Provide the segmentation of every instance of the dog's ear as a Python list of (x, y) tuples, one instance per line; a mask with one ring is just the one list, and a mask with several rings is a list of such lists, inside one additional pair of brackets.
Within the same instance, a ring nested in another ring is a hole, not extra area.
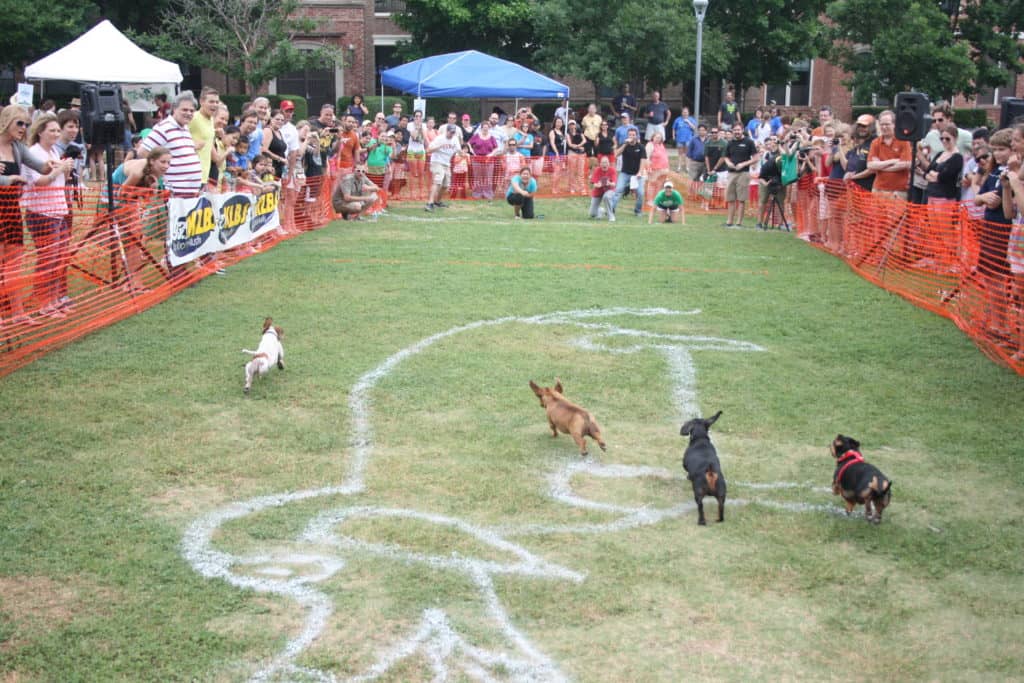
[(262, 330), (264, 333), (272, 326), (272, 322), (273, 322), (271, 317), (267, 317), (264, 321)]
[(279, 326), (273, 326), (273, 327), (279, 339), (283, 338), (283, 329)]
[(557, 392), (561, 394), (564, 394), (564, 392), (560, 379), (556, 378), (555, 383), (553, 389)]
[(860, 443), (855, 439), (851, 437), (846, 437), (847, 442), (850, 449), (855, 450), (860, 450)]
[(542, 397), (542, 390), (534, 381), (530, 380), (529, 382), (529, 386), (538, 397)]
[(720, 410), (713, 416), (706, 421), (706, 426), (709, 427), (716, 422), (718, 418), (722, 415), (722, 411)]
[(694, 420), (689, 420), (683, 424), (680, 430), (680, 436), (687, 436), (691, 433), (694, 422)]

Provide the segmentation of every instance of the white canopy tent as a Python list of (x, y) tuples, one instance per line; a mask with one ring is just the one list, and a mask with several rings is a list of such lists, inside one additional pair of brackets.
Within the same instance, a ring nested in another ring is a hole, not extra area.
[(161, 83), (178, 84), (184, 79), (177, 64), (151, 55), (130, 40), (108, 21), (104, 20), (68, 45), (27, 67), (25, 71), (26, 78), (32, 80), (64, 80), (84, 82), (125, 83)]

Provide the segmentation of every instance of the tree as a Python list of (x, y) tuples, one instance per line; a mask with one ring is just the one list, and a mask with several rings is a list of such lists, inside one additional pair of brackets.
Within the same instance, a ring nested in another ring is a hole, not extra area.
[[(535, 57), (547, 70), (588, 80), (598, 86), (612, 87), (622, 83), (644, 83), (656, 88), (692, 78), (695, 61), (696, 24), (694, 14), (676, 0), (538, 0), (534, 15), (534, 24), (539, 45)], [(705, 23), (702, 71), (708, 74), (722, 73), (732, 56), (720, 30)]]
[(310, 35), (317, 29), (315, 20), (298, 16), (299, 0), (170, 0), (168, 7), (163, 13), (157, 35), (136, 36), (166, 58), (210, 68), (242, 81), (250, 93), (269, 80), (284, 73), (309, 66), (318, 67), (341, 58), (339, 52), (325, 45), (313, 50), (301, 50), (293, 42), (297, 37)]
[(411, 39), (399, 46), (399, 55), (405, 59), (413, 59), (460, 50), (476, 50), (525, 65), (531, 65), (533, 49), (535, 45), (533, 25), (530, 20), (534, 4), (533, 0), (406, 0), (405, 11), (394, 16), (396, 23), (410, 33)]
[(95, 4), (81, 0), (70, 0), (42, 8), (24, 0), (0, 0), (0, 16), (5, 17), (3, 60), (14, 67), (30, 63), (60, 48), (83, 33), (85, 27), (97, 18)]
[(766, 83), (787, 83), (793, 76), (791, 64), (815, 57), (822, 53), (827, 45), (826, 30), (820, 19), (828, 0), (713, 0), (710, 4), (705, 22), (719, 29), (726, 35), (729, 48), (734, 56), (721, 75), (734, 84), (740, 93), (748, 86)]
[(832, 24), (830, 36), (834, 42), (830, 57), (852, 75), (845, 83), (856, 92), (871, 93), (891, 99), (899, 92), (913, 90), (923, 92), (935, 99), (960, 94), (970, 96), (983, 87), (1005, 83), (1008, 70), (1020, 73), (1022, 52), (1016, 37), (1024, 20), (1021, 0), (978, 0), (948, 3), (931, 0), (839, 0), (828, 5), (827, 14)]

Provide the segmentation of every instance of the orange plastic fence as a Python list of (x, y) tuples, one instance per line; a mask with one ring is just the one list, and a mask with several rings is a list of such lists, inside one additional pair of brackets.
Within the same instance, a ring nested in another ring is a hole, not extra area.
[(1024, 272), (1014, 274), (1009, 264), (1009, 238), (1014, 225), (985, 222), (981, 209), (969, 201), (918, 205), (890, 197), (868, 193), (855, 186), (838, 181), (803, 183), (796, 189), (795, 214), (799, 237), (845, 260), (857, 273), (874, 283), (952, 321), (968, 335), (986, 356), (1024, 375)]
[[(144, 190), (124, 198), (111, 217), (100, 189), (89, 187), (66, 195), (69, 213), (58, 222), (44, 223), (28, 213), (17, 188), (0, 188), (0, 377), (83, 335), (153, 306), (216, 271), (304, 231), (317, 228), (336, 218), (329, 201), (334, 177), (324, 176), (297, 190), (285, 189), (280, 203), (281, 229), (255, 242), (179, 268), (169, 268), (164, 256), (167, 223), (163, 194)], [(867, 193), (841, 182), (816, 183), (804, 181), (791, 189), (784, 205), (786, 222), (795, 222), (799, 237), (843, 259), (866, 279), (952, 320), (992, 359), (1024, 375), (1024, 274), (1013, 276), (1007, 264), (1008, 226), (984, 223), (969, 204), (916, 205)], [(466, 159), (453, 168), (451, 199), (504, 197), (510, 175), (527, 162), (537, 175), (540, 196), (589, 196), (585, 158), (546, 157), (529, 160), (491, 157)], [(374, 211), (388, 201), (425, 201), (432, 181), (428, 166), (396, 165), (389, 172), (370, 177), (386, 189)], [(646, 194), (648, 206), (666, 177), (687, 197), (688, 210), (718, 211), (725, 206), (722, 183), (694, 181), (674, 171), (651, 173)], [(746, 224), (753, 224), (758, 195), (756, 182), (750, 189)], [(788, 227), (777, 210), (772, 212), (771, 225)]]
[[(298, 190), (285, 190), (280, 203), (281, 229), (254, 242), (184, 266), (170, 268), (164, 255), (167, 232), (166, 196), (160, 191), (138, 189), (128, 193), (120, 191), (114, 213), (110, 213), (105, 191), (97, 187), (22, 190), (17, 187), (0, 187), (0, 377), (7, 374), (39, 357), (93, 331), (151, 307), (220, 269), (303, 231), (322, 226), (335, 217), (329, 203), (329, 176)], [(30, 209), (42, 208), (43, 214)]]

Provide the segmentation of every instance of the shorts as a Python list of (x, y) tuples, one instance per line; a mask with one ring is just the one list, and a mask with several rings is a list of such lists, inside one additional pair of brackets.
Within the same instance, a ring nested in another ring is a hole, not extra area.
[(446, 187), (450, 186), (451, 180), (451, 168), (449, 164), (434, 163), (430, 163), (430, 170), (432, 178), (432, 185), (437, 186)]
[(426, 156), (426, 151), (407, 151), (407, 159), (411, 161), (420, 161), (425, 160)]
[(584, 143), (584, 152), (586, 156), (591, 158), (596, 157), (596, 144), (592, 141), (588, 139)]
[(1011, 230), (1008, 245), (1008, 251), (1007, 258), (1011, 273), (1018, 276), (1024, 276), (1024, 224), (1020, 223), (1016, 223)]
[(15, 246), (24, 246), (24, 226), (22, 222), (22, 215), (20, 204), (21, 189), (17, 186), (3, 186), (0, 190), (0, 244)]
[(747, 202), (749, 195), (750, 176), (749, 172), (744, 171), (742, 172), (730, 172), (728, 183), (726, 187), (725, 198), (726, 202)]
[(666, 136), (665, 123), (659, 124), (648, 123), (645, 130), (645, 139), (649, 141), (655, 133), (660, 133), (664, 142)]

